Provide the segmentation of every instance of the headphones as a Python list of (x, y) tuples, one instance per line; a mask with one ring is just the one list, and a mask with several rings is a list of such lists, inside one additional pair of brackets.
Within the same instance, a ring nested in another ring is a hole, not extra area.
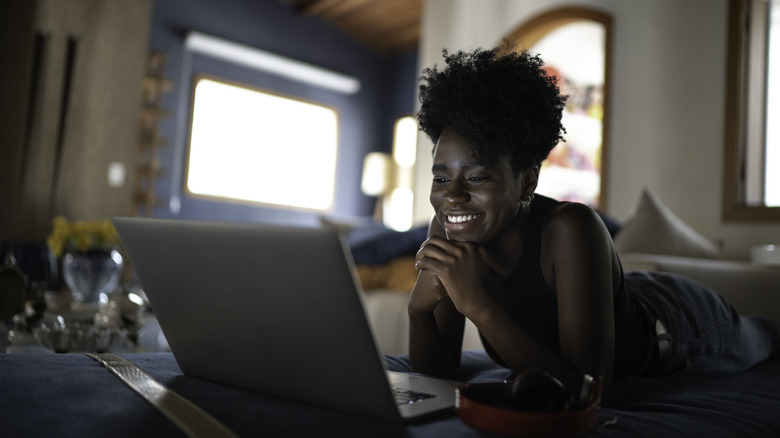
[(535, 436), (562, 437), (582, 435), (596, 426), (601, 397), (601, 381), (584, 374), (580, 393), (571, 396), (562, 383), (547, 372), (533, 370), (524, 372), (504, 382), (484, 383), (465, 383), (460, 385), (456, 392), (456, 412), (463, 421), (479, 429), (498, 434), (525, 437)]

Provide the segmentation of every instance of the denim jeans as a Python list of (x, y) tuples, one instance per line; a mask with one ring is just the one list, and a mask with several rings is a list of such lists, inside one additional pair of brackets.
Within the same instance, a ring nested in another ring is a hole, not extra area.
[(745, 370), (773, 355), (773, 351), (780, 350), (780, 322), (760, 316), (742, 316), (720, 295), (700, 284), (681, 276), (665, 273), (638, 271), (626, 272), (626, 285), (633, 297), (640, 301), (658, 324), (653, 324), (657, 329), (657, 339), (661, 349), (660, 357), (651, 374), (690, 373), (731, 373)]

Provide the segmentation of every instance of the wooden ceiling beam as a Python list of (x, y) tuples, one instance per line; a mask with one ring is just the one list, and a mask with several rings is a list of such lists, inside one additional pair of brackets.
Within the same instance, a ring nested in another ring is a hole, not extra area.
[(390, 54), (396, 54), (415, 49), (419, 41), (422, 9), (422, 0), (286, 0), (299, 14), (307, 16), (316, 16), (329, 23), (357, 41), (362, 43), (381, 53)]

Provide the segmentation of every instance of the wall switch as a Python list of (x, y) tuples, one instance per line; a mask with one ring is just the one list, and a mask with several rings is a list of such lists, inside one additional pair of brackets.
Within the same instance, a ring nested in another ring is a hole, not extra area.
[(108, 177), (107, 175), (108, 185), (111, 187), (118, 188), (123, 186), (125, 182), (126, 171), (126, 167), (124, 163), (120, 162), (110, 162), (108, 169)]

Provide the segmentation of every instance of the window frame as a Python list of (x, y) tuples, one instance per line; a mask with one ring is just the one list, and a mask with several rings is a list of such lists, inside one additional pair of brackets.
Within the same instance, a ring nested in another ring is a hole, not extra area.
[(750, 0), (729, 0), (728, 8), (726, 70), (724, 125), (724, 152), (722, 217), (724, 221), (733, 222), (747, 221), (754, 222), (780, 222), (780, 208), (763, 205), (749, 205), (745, 202), (746, 142), (746, 136), (749, 112), (747, 86), (750, 70), (750, 36), (746, 27), (750, 8)]

